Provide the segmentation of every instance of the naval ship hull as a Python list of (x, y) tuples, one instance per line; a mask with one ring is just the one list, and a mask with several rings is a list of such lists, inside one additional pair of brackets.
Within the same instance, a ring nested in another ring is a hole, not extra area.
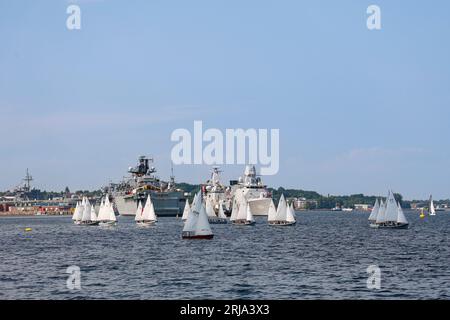
[(132, 195), (124, 195), (120, 194), (114, 195), (114, 201), (119, 214), (122, 216), (135, 216), (138, 204), (138, 199), (144, 203), (147, 198), (147, 195), (150, 194), (157, 216), (162, 217), (172, 217), (181, 216), (185, 206), (186, 200), (183, 195), (183, 192), (174, 191), (172, 192), (151, 192), (138, 195), (140, 196)]

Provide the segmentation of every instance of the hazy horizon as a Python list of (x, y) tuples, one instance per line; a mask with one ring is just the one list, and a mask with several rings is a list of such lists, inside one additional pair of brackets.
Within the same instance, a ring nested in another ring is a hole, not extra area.
[[(393, 1), (252, 1), (135, 2), (87, 0), (79, 1), (20, 1), (0, 2), (0, 133), (2, 137), (2, 155), (0, 159), (0, 191), (19, 185), (27, 167), (35, 179), (35, 188), (58, 191), (68, 186), (71, 190), (94, 189), (121, 178), (141, 154), (154, 157), (159, 176), (167, 180), (171, 171), (170, 151), (174, 144), (170, 139), (171, 131), (180, 128), (192, 129), (194, 120), (202, 120), (206, 128), (280, 128), (280, 170), (277, 175), (262, 177), (268, 186), (316, 191), (324, 195), (386, 195), (389, 188), (402, 194), (405, 199), (450, 199), (449, 143), (450, 87), (450, 22), (447, 16), (450, 6), (448, 1), (423, 2)], [(210, 166), (174, 166), (176, 181), (200, 184), (210, 177)], [(69, 31), (66, 27), (66, 9), (69, 3), (77, 3), (82, 10), (81, 30)], [(369, 31), (366, 26), (366, 8), (372, 4), (380, 5), (382, 15), (382, 30)], [(223, 182), (237, 178), (245, 169), (240, 165), (223, 166)]]

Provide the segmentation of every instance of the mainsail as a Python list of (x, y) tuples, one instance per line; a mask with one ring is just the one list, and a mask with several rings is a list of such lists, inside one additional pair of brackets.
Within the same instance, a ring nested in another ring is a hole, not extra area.
[(182, 221), (186, 221), (189, 214), (191, 210), (191, 208), (189, 204), (189, 200), (187, 198), (186, 202), (182, 217)]
[(394, 197), (393, 191), (392, 193), (390, 190), (389, 195), (387, 201), (385, 215), (385, 222), (397, 222), (398, 216), (398, 205)]
[(380, 203), (378, 199), (376, 199), (376, 201), (371, 213), (368, 219), (369, 221), (374, 222), (377, 220), (377, 216), (380, 209)]
[(430, 197), (430, 210), (429, 214), (433, 216), (434, 214), (435, 216), (436, 212), (433, 200), (431, 194)]
[(146, 202), (146, 203), (142, 212), (142, 220), (145, 221), (157, 221), (157, 217), (155, 212), (153, 203), (150, 197), (150, 195), (148, 195)]
[(273, 201), (273, 199), (272, 199), (269, 207), (268, 214), (268, 221), (275, 221), (277, 216), (277, 210)]
[(376, 219), (376, 224), (383, 223), (387, 220), (385, 220), (386, 202), (385, 204), (383, 201), (382, 199), (380, 202), (380, 208), (378, 212), (377, 218)]
[(140, 201), (138, 201), (138, 206), (136, 210), (135, 217), (135, 221), (142, 221), (143, 219), (143, 211), (142, 202)]

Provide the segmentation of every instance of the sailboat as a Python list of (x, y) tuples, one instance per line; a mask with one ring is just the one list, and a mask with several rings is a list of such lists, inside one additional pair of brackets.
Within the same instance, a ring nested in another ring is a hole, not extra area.
[(109, 199), (109, 195), (106, 195), (104, 199), (101, 204), (98, 216), (99, 225), (102, 226), (111, 226), (116, 225), (117, 221), (113, 206)]
[(230, 218), (230, 222), (234, 222), (235, 221), (239, 210), (239, 206), (237, 202), (236, 198), (234, 198), (232, 204), (232, 209)]
[[(86, 196), (84, 200), (85, 204), (83, 208), (83, 211), (81, 220), (80, 225), (92, 226), (93, 225), (98, 225), (99, 222), (92, 219), (96, 219), (96, 216), (92, 217), (92, 206)], [(94, 210), (94, 214), (95, 216), (95, 212)]]
[(375, 224), (369, 225), (374, 228), (402, 229), (408, 228), (409, 224), (407, 220), (399, 203), (395, 200), (393, 192), (389, 191), (389, 193), (385, 204), (381, 207), (376, 220)]
[(142, 209), (142, 213), (139, 220), (137, 220), (137, 224), (141, 226), (149, 226), (154, 224), (157, 222), (157, 218), (152, 200), (151, 201), (150, 195), (148, 195), (144, 208)]
[(430, 217), (431, 216), (435, 216), (436, 215), (436, 211), (433, 200), (431, 194), (430, 196), (429, 212)]
[(273, 201), (273, 198), (269, 206), (268, 215), (268, 219), (269, 225), (271, 222), (275, 222), (277, 217), (277, 210)]
[(219, 200), (219, 207), (218, 218), (222, 220), (223, 221), (225, 222), (223, 223), (227, 223), (227, 218), (224, 211), (224, 204), (222, 199), (220, 202)]
[[(211, 201), (209, 198), (207, 198), (205, 199), (206, 205), (206, 211), (208, 218), (209, 223), (212, 224), (226, 224), (227, 222), (227, 220), (225, 215), (223, 212), (223, 208), (220, 209), (222, 209), (223, 217), (218, 217), (215, 212)], [(218, 206), (221, 207), (221, 204)]]
[[(79, 202), (79, 200), (76, 205), (76, 207), (73, 214), (72, 219), (75, 225), (76, 224), (81, 224), (81, 221), (84, 209), (84, 205), (83, 202)], [(84, 202), (84, 197), (83, 200)]]
[(186, 202), (182, 217), (182, 221), (186, 221), (189, 214), (191, 210), (190, 203), (189, 205), (189, 201), (187, 198)]
[(142, 210), (143, 212), (142, 202), (140, 201), (138, 201), (138, 206), (135, 213), (135, 219), (136, 223), (140, 223), (138, 222), (142, 221)]
[(269, 225), (280, 226), (287, 226), (294, 225), (296, 222), (293, 210), (293, 208), (291, 212), (291, 208), (287, 203), (283, 194), (282, 194), (278, 204), (278, 206), (275, 217), (272, 221), (269, 221)]
[(237, 214), (232, 221), (233, 224), (238, 225), (254, 225), (255, 221), (249, 204), (245, 197), (242, 197), (238, 207)]
[[(377, 217), (380, 210), (380, 202), (378, 198), (377, 198), (375, 203), (373, 207), (370, 215), (368, 219), (370, 224), (375, 224), (376, 222)], [(384, 205), (382, 201), (381, 199), (381, 203)]]
[(197, 196), (196, 201), (193, 202), (192, 211), (188, 216), (183, 229), (182, 234), (182, 239), (212, 239), (214, 235), (213, 234), (209, 223), (208, 218), (205, 207), (203, 204), (203, 200), (202, 195), (200, 190)]

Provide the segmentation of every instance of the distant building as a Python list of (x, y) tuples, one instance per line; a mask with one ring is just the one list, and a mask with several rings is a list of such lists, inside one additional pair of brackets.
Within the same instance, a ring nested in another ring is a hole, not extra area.
[(309, 200), (305, 198), (297, 198), (293, 200), (295, 210), (302, 210), (317, 209), (318, 205), (318, 201), (316, 200)]
[(372, 206), (367, 204), (355, 204), (354, 207), (355, 210), (360, 211), (368, 211), (372, 209)]

